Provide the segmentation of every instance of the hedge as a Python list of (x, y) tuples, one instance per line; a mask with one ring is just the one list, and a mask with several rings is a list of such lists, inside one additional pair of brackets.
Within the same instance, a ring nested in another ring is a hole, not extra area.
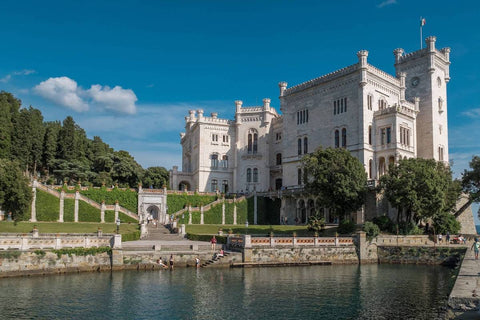
[(189, 204), (193, 207), (198, 207), (201, 205), (206, 205), (216, 200), (218, 198), (215, 196), (201, 195), (197, 194), (193, 195), (181, 194), (170, 194), (167, 196), (168, 214), (174, 213), (184, 208)]
[(57, 221), (59, 218), (59, 205), (60, 203), (58, 198), (46, 192), (37, 189), (36, 198), (36, 216), (38, 221)]
[(80, 222), (100, 222), (101, 220), (100, 209), (98, 209), (88, 204), (83, 201), (79, 201), (79, 210), (78, 217)]
[[(187, 235), (187, 239), (194, 241), (210, 241), (212, 237), (212, 235), (200, 234), (192, 234), (188, 233)], [(215, 235), (216, 239), (218, 244), (226, 244), (227, 242), (227, 236), (223, 236)]]
[(117, 200), (119, 205), (133, 212), (137, 212), (138, 206), (138, 193), (129, 189), (124, 190), (116, 188), (109, 190), (105, 187), (99, 188), (101, 189), (90, 188), (87, 190), (81, 190), (80, 193), (85, 196), (99, 203), (103, 201), (108, 205), (114, 205)]
[[(222, 224), (222, 204), (220, 203), (211, 208), (210, 210), (204, 212), (204, 224)], [(243, 200), (245, 201), (236, 202), (237, 210), (237, 224), (244, 224), (246, 219), (247, 213), (247, 201)], [(234, 204), (232, 203), (225, 202), (225, 224), (233, 224), (233, 218)], [(189, 218), (189, 213), (185, 212), (184, 214), (177, 217), (179, 224), (188, 224)], [(192, 224), (200, 224), (201, 216), (201, 212), (192, 212)], [(253, 217), (252, 220), (253, 223)]]
[(73, 199), (64, 199), (64, 221), (67, 222), (74, 222), (74, 204), (75, 200)]

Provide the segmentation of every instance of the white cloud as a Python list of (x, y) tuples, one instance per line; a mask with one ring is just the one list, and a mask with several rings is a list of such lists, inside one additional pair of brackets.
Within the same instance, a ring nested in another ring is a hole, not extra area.
[(382, 8), (386, 6), (392, 5), (397, 3), (397, 1), (395, 0), (386, 0), (377, 5), (377, 8)]
[(132, 89), (124, 89), (118, 85), (111, 89), (109, 86), (102, 86), (98, 84), (90, 86), (90, 89), (86, 90), (77, 85), (76, 81), (70, 78), (64, 76), (62, 77), (56, 77), (47, 79), (34, 87), (34, 92), (46, 99), (51, 101), (58, 105), (66, 107), (79, 112), (84, 112), (89, 110), (91, 105), (95, 106), (100, 110), (107, 110), (122, 114), (135, 114), (137, 110), (135, 104), (138, 99)]
[(36, 71), (31, 69), (26, 69), (19, 71), (15, 71), (11, 73), (0, 79), (0, 82), (5, 83), (9, 82), (11, 80), (12, 76), (26, 75), (30, 75), (31, 74), (36, 73)]
[(470, 118), (480, 118), (480, 108), (475, 108), (477, 109), (472, 109), (468, 111), (462, 112), (462, 115), (466, 116)]
[(77, 82), (67, 77), (58, 77), (54, 78), (50, 78), (42, 82), (34, 87), (34, 91), (41, 96), (59, 105), (64, 106), (73, 110), (80, 112), (87, 111), (89, 108), (88, 104), (80, 97), (82, 90), (78, 87)]
[(90, 89), (86, 91), (95, 103), (104, 108), (108, 110), (116, 111), (120, 113), (129, 114), (136, 114), (136, 109), (135, 102), (138, 100), (135, 94), (132, 90), (128, 89), (124, 89), (120, 86), (116, 86), (112, 89), (107, 86), (101, 87), (103, 86), (96, 84), (98, 85), (92, 85)]

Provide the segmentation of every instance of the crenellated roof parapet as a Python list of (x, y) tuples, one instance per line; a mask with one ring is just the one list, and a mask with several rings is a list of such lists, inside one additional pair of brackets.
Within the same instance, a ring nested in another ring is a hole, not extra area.
[(376, 117), (391, 114), (401, 114), (411, 118), (415, 119), (419, 111), (416, 108), (415, 104), (405, 101), (402, 105), (396, 104), (395, 104), (391, 106), (374, 112), (374, 117)]
[(397, 86), (400, 86), (400, 79), (397, 78), (391, 75), (390, 74), (379, 69), (370, 64), (368, 64), (368, 71), (373, 74), (377, 75), (377, 76), (390, 82)]

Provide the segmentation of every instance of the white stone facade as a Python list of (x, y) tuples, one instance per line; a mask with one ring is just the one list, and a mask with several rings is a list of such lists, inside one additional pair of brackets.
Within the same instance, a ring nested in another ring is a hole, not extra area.
[[(367, 63), (368, 51), (362, 50), (357, 53), (358, 62), (342, 69), (289, 88), (286, 82), (279, 82), (281, 116), (270, 105), (270, 99), (265, 99), (262, 107), (242, 107), (242, 101), (236, 101), (235, 120), (219, 119), (214, 112), (211, 117), (203, 117), (203, 110), (191, 111), (186, 120), (186, 132), (181, 134), (183, 153), (183, 171), (179, 172), (176, 166), (171, 173), (171, 189), (180, 189), (186, 184), (189, 190), (230, 192), (263, 191), (294, 188), (301, 186), (301, 159), (304, 154), (314, 151), (318, 147), (345, 147), (363, 163), (370, 180), (376, 180), (388, 169), (388, 164), (404, 158), (421, 157), (448, 162), (447, 96), (446, 87), (449, 80), (449, 48), (435, 49), (435, 37), (430, 37), (426, 39), (427, 48), (406, 54), (400, 49), (394, 49), (395, 77)], [(286, 208), (290, 205), (284, 201), (283, 213), (297, 208)], [(293, 216), (285, 213), (292, 221), (296, 218), (302, 220), (297, 213)], [(310, 212), (305, 198), (304, 212)]]

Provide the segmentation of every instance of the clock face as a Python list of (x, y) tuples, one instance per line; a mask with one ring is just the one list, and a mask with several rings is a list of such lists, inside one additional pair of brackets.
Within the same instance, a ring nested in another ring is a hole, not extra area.
[(414, 88), (415, 87), (419, 84), (420, 80), (418, 77), (414, 77), (413, 79), (412, 77), (411, 84)]

